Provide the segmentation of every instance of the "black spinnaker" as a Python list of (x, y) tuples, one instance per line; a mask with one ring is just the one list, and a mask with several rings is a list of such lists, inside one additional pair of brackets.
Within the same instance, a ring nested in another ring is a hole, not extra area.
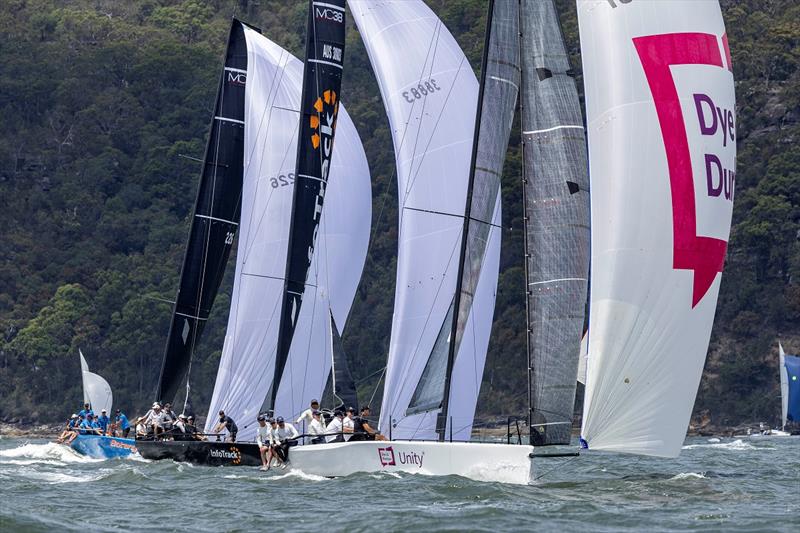
[(230, 32), (223, 71), (220, 80), (193, 216), (163, 361), (155, 397), (159, 401), (173, 401), (182, 382), (187, 381), (186, 402), (189, 401), (189, 371), (194, 350), (207, 320), (224, 273), (240, 218), (243, 166), (244, 118), (244, 100), (247, 71), (247, 49), (241, 22), (234, 20)]
[(304, 73), (301, 104), (295, 186), (289, 232), (289, 242), (284, 289), (276, 353), (275, 370), (271, 390), (264, 403), (267, 409), (273, 409), (289, 353), (297, 320), (299, 314), (322, 212), (324, 198), (331, 161), (341, 85), (345, 42), (345, 0), (329, 0), (322, 2), (309, 1), (309, 6)]

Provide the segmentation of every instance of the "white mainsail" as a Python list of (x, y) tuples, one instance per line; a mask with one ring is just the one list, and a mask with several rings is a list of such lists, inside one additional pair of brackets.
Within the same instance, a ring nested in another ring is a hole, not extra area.
[(97, 416), (104, 410), (110, 415), (113, 402), (113, 396), (111, 388), (107, 381), (99, 375), (91, 372), (81, 350), (79, 348), (79, 354), (81, 366), (84, 403), (89, 403)]
[(675, 0), (619, 2), (600, 0), (577, 0), (587, 112), (591, 185), (592, 255), (587, 376), (582, 434), (589, 448), (670, 457), (679, 455), (699, 384), (710, 337), (731, 221), (735, 175), (735, 96), (728, 42), (718, 1)]
[(788, 371), (785, 362), (785, 353), (779, 340), (779, 368), (780, 376), (781, 398), (782, 413), (781, 417), (782, 423), (782, 429), (785, 429), (787, 421), (789, 394), (789, 390)]
[[(478, 94), (478, 82), (466, 57), (443, 23), (421, 0), (373, 2), (349, 0), (352, 16), (361, 34), (376, 76), (390, 123), (396, 159), (400, 211), (396, 293), (380, 425), (381, 431), (396, 438), (434, 439), (438, 407), (409, 411), (412, 398), (435, 346), (440, 357), (451, 325), (447, 318), (454, 300)], [(455, 439), (469, 438), (491, 327), (499, 257), (499, 236), (491, 236), (471, 315), (453, 367), (450, 399), (453, 433)], [(431, 362), (440, 367), (447, 359)]]
[[(218, 411), (223, 410), (238, 422), (240, 430), (239, 439), (254, 439), (256, 425), (254, 421), (272, 385), (283, 282), (285, 271), (294, 177), (303, 66), (301, 61), (257, 32), (244, 26), (248, 55), (247, 81), (245, 97), (245, 149), (241, 220), (234, 285), (227, 331), (206, 427), (211, 432)], [(332, 313), (338, 325), (343, 328), (353, 300), (366, 257), (371, 219), (371, 197), (370, 176), (365, 154), (353, 122), (342, 105), (337, 128), (336, 140), (320, 233), (292, 346), (275, 407), (276, 413), (289, 418), (305, 408), (311, 398), (321, 396), (330, 370), (329, 318)]]

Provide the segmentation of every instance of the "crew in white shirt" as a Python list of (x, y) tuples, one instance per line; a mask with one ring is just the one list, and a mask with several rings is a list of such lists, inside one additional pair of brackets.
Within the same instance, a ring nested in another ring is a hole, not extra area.
[(343, 442), (344, 438), (342, 434), (343, 428), (342, 422), (344, 417), (342, 410), (335, 410), (333, 418), (326, 428), (325, 433), (327, 434), (326, 439), (327, 442)]
[(284, 421), (283, 417), (277, 417), (276, 421), (277, 427), (272, 431), (273, 443), (277, 445), (274, 449), (280, 458), (284, 463), (288, 463), (289, 448), (297, 445), (298, 432), (293, 425)]
[(271, 462), (271, 427), (267, 425), (265, 416), (261, 415), (257, 416), (258, 425), (256, 437), (256, 442), (259, 448), (262, 465), (261, 470), (269, 470)]
[(342, 422), (344, 435), (344, 440), (349, 441), (354, 431), (354, 418), (356, 414), (355, 408), (349, 406), (346, 411), (346, 415)]
[(308, 432), (311, 436), (311, 444), (320, 444), (325, 443), (325, 436), (326, 430), (321, 421), (321, 412), (315, 409), (312, 413), (313, 418), (308, 427)]
[(301, 413), (301, 415), (297, 418), (296, 423), (299, 424), (305, 422), (307, 426), (310, 425), (313, 420), (313, 413), (315, 410), (319, 410), (319, 403), (317, 399), (313, 399), (310, 403), (310, 407)]

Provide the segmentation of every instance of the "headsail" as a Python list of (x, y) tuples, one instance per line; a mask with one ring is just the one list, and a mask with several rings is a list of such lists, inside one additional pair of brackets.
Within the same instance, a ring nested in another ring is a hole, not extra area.
[(309, 0), (305, 63), (301, 101), (293, 204), (289, 226), (288, 249), (273, 384), (267, 403), (268, 407), (275, 407), (279, 386), (283, 376), (305, 293), (329, 176), (341, 89), (345, 41), (345, 0), (327, 0), (323, 2)]
[(592, 220), (592, 263), (590, 291), (589, 352), (582, 435), (589, 448), (670, 457), (679, 455), (700, 380), (710, 336), (730, 228), (734, 192), (736, 143), (734, 84), (727, 36), (718, 2), (677, 0), (618, 2), (578, 0), (578, 8), (588, 124)]
[(779, 341), (780, 374), (781, 382), (782, 412), (782, 429), (786, 426), (789, 421), (797, 423), (800, 422), (800, 356), (786, 354)]
[[(174, 309), (155, 399), (172, 402), (182, 381), (188, 377), (193, 352), (210, 312), (225, 270), (228, 258), (239, 223), (241, 200), (244, 123), (244, 98), (247, 67), (247, 57), (242, 26), (234, 20), (230, 33), (223, 72), (221, 77), (195, 206)], [(189, 394), (187, 382), (187, 402)]]
[[(433, 354), (434, 347), (445, 345), (450, 328), (445, 323), (454, 299), (478, 90), (477, 80), (466, 58), (453, 37), (434, 13), (420, 0), (375, 2), (350, 0), (352, 15), (364, 41), (380, 89), (391, 127), (397, 165), (400, 217), (395, 304), (380, 425), (381, 431), (388, 434), (391, 423), (394, 438), (436, 438), (436, 418), (439, 410), (409, 411), (412, 399), (429, 360), (447, 356), (446, 350)], [(476, 352), (488, 342), (488, 332), (485, 339), (474, 339)], [(490, 305), (488, 319), (490, 323), (493, 310)]]
[[(303, 64), (300, 60), (252, 29), (245, 27), (248, 56), (247, 88), (245, 98), (245, 155), (242, 212), (235, 278), (226, 337), (209, 412), (214, 413), (222, 409), (240, 423), (239, 439), (254, 438), (255, 425), (250, 423), (261, 408), (272, 383), (288, 243), (289, 224), (293, 192)], [(311, 397), (320, 397), (331, 365), (328, 324), (332, 315), (340, 326), (345, 324), (366, 257), (371, 219), (370, 177), (365, 154), (353, 122), (341, 105), (329, 186), (326, 190), (326, 207), (320, 223), (320, 235), (309, 276), (305, 300), (315, 304), (303, 305), (294, 338), (304, 341), (293, 344), (284, 376), (287, 384), (283, 390), (298, 389), (297, 407), (291, 405), (291, 393), (285, 402), (278, 400), (277, 407), (284, 416), (292, 416), (300, 406), (306, 407)], [(309, 361), (301, 373), (291, 371), (295, 359), (299, 364)], [(303, 382), (296, 386), (288, 384), (292, 375)]]
[(532, 445), (569, 444), (575, 397), (578, 354), (584, 321), (589, 263), (589, 204), (586, 144), (579, 100), (562, 34), (557, 10), (552, 0), (521, 0), (520, 17), (523, 56), (521, 104), (523, 151), (526, 268), (530, 404), (529, 423)]
[(81, 365), (84, 403), (89, 403), (93, 411), (98, 415), (104, 410), (110, 415), (113, 402), (113, 396), (111, 388), (107, 381), (99, 375), (94, 373), (90, 372), (88, 365), (80, 349), (79, 354)]

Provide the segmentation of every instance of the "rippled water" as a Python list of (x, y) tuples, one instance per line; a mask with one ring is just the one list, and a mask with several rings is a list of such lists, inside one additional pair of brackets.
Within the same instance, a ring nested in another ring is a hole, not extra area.
[(664, 460), (592, 452), (561, 462), (533, 486), (518, 486), (477, 482), (457, 477), (434, 478), (416, 475), (362, 474), (340, 479), (327, 479), (292, 471), (262, 472), (250, 467), (209, 468), (171, 462), (151, 462), (138, 458), (103, 461), (87, 459), (62, 446), (42, 441), (0, 440), (0, 531), (97, 530), (219, 531), (314, 530), (382, 531), (411, 530), (500, 531), (537, 529), (566, 531), (675, 530), (800, 531), (800, 437), (777, 439), (688, 439), (680, 459)]

